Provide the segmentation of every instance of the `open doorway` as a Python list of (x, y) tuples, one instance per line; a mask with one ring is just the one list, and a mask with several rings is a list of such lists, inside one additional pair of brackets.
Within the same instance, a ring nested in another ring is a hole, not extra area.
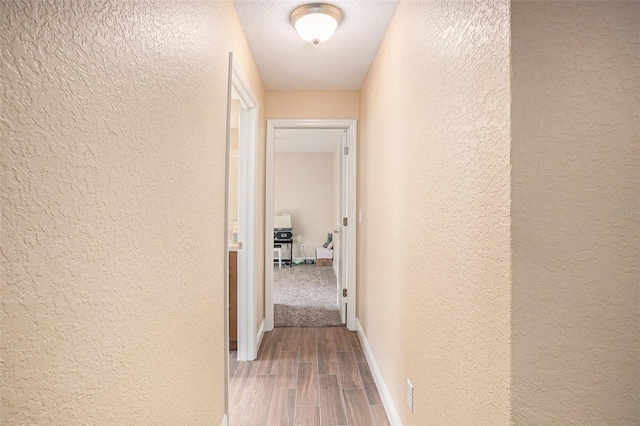
[(227, 187), (228, 191), (227, 202), (228, 256), (229, 305), (228, 326), (230, 357), (237, 358), (238, 322), (238, 306), (237, 302), (238, 284), (238, 254), (240, 235), (238, 214), (239, 208), (239, 184), (238, 161), (240, 115), (242, 108), (242, 103), (237, 93), (233, 89), (230, 101), (229, 141), (227, 177), (228, 181)]
[(256, 245), (256, 209), (255, 200), (257, 129), (258, 107), (257, 100), (240, 67), (230, 52), (228, 106), (226, 200), (226, 247), (228, 272), (226, 290), (228, 303), (227, 318), (227, 345), (230, 350), (237, 346), (237, 360), (254, 360), (257, 353), (258, 340), (255, 322), (257, 307), (255, 297), (256, 255), (258, 251)]
[[(280, 255), (292, 260), (295, 265), (293, 269), (317, 266), (313, 274), (321, 280), (334, 279), (332, 300), (338, 309), (336, 325), (344, 322), (350, 330), (355, 330), (355, 280), (356, 240), (355, 215), (356, 143), (356, 120), (267, 120), (267, 147), (265, 265), (265, 330), (272, 330), (275, 324), (276, 314), (274, 307), (274, 278), (288, 274), (287, 267), (280, 269), (277, 260)], [(292, 239), (290, 247), (277, 247), (278, 243), (274, 241), (274, 213), (291, 215)], [(291, 191), (296, 190), (303, 193), (296, 205), (292, 200), (293, 194), (275, 194), (279, 190), (287, 191), (287, 187)], [(322, 169), (324, 163), (324, 171), (315, 176), (310, 175), (318, 168)], [(307, 146), (298, 136), (302, 130), (307, 132), (303, 138)], [(325, 243), (332, 244), (327, 254)], [(304, 260), (310, 261), (311, 265), (305, 265)], [(328, 266), (317, 268), (318, 263)]]
[(339, 265), (338, 257), (334, 258), (334, 233), (339, 232), (338, 225), (342, 218), (339, 206), (340, 198), (342, 149), (344, 129), (275, 129), (274, 179), (274, 255), (273, 283), (274, 311), (274, 327), (317, 327), (340, 326), (344, 321), (340, 314), (339, 303), (342, 298), (337, 298), (338, 276), (334, 271), (333, 265)]

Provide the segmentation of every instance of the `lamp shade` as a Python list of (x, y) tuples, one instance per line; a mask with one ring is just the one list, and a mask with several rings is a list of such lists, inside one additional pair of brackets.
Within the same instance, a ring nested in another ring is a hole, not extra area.
[(327, 40), (333, 35), (342, 19), (342, 12), (336, 7), (328, 4), (317, 3), (300, 6), (291, 13), (290, 18), (291, 22), (302, 39), (315, 45), (323, 42)]

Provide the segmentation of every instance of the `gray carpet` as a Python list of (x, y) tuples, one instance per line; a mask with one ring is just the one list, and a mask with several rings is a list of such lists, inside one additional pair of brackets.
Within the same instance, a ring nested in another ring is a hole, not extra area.
[(336, 298), (336, 278), (332, 266), (300, 265), (295, 265), (291, 267), (283, 265), (282, 269), (274, 268), (274, 321), (276, 327), (317, 327), (342, 326)]

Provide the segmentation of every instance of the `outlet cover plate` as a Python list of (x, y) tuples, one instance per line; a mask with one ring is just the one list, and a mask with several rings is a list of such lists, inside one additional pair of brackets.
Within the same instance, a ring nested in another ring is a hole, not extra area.
[(407, 380), (407, 403), (409, 407), (411, 412), (413, 412), (413, 386), (409, 380)]

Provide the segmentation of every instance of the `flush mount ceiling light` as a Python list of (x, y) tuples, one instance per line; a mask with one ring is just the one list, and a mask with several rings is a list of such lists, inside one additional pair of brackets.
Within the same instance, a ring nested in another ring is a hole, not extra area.
[(315, 45), (317, 45), (329, 39), (333, 34), (342, 20), (342, 13), (340, 9), (332, 5), (321, 3), (314, 3), (301, 6), (293, 10), (290, 15), (290, 21), (302, 39)]

